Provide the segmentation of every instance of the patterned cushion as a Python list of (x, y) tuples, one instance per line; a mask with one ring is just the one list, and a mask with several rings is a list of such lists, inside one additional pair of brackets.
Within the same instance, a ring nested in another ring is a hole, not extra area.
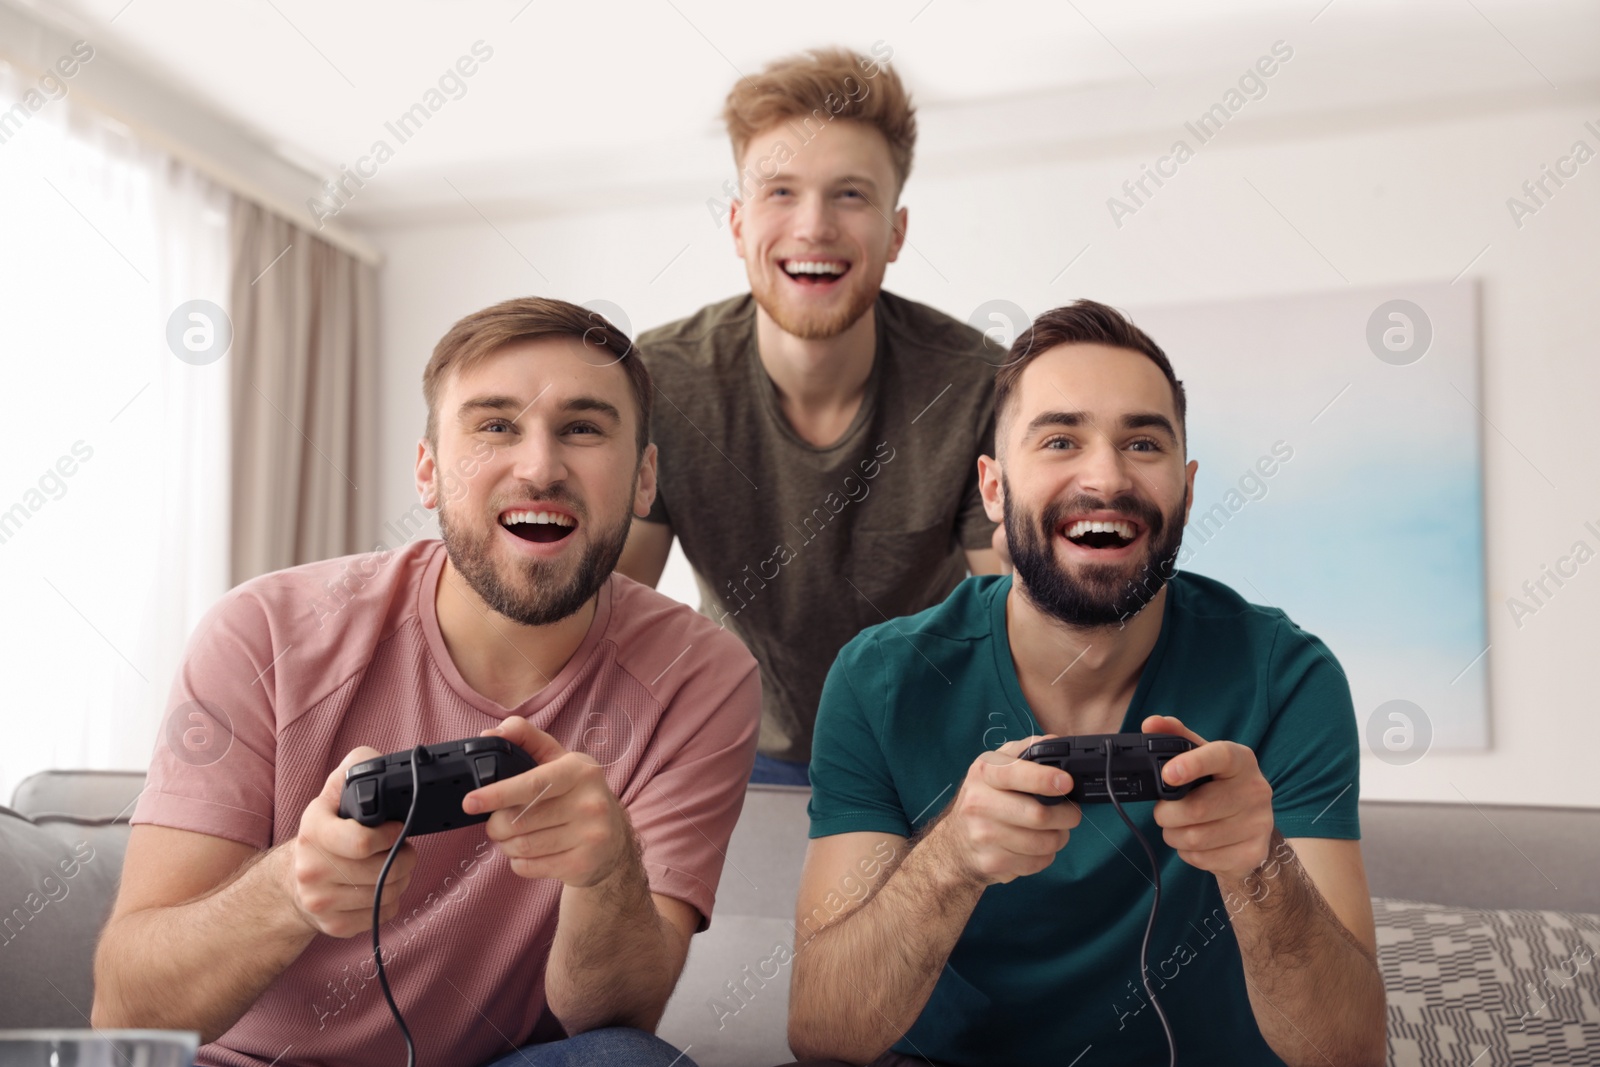
[(1377, 898), (1374, 903), (1380, 961), (1387, 992), (1390, 1063), (1394, 1067), (1525, 1065), (1595, 1065), (1600, 1059), (1600, 915), (1551, 911), (1487, 911)]

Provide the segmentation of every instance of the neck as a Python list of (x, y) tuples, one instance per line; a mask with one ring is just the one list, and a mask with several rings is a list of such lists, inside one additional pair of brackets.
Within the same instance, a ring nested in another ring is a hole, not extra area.
[(516, 708), (543, 689), (559, 673), (584, 640), (595, 615), (597, 599), (593, 596), (575, 613), (548, 625), (530, 626), (513, 621), (488, 606), (447, 558), (435, 594), (436, 617), (447, 651), (465, 682), (480, 694), (509, 710)]
[(871, 308), (842, 333), (823, 339), (804, 339), (785, 332), (759, 305), (757, 309), (757, 342), (759, 359), (778, 391), (780, 407), (791, 425), (812, 444), (828, 445), (841, 436), (859, 409), (872, 368), (876, 350), (875, 308)]
[(1142, 610), (1126, 622), (1099, 627), (1075, 627), (1064, 623), (1038, 608), (1024, 593), (1015, 577), (1005, 605), (1008, 640), (1022, 691), (1043, 732), (1065, 736), (1117, 732), (1132, 698), (1145, 664), (1159, 636), (1168, 588), (1164, 586)]

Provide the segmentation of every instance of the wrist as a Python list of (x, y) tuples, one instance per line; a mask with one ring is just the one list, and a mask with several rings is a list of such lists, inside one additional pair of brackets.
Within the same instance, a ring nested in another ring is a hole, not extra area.
[(649, 886), (643, 866), (641, 845), (624, 810), (617, 805), (615, 828), (612, 838), (613, 848), (610, 859), (583, 888), (597, 889), (614, 893), (625, 890), (629, 886)]
[(299, 936), (312, 937), (322, 931), (313, 916), (301, 905), (297, 875), (297, 857), (298, 839), (291, 839), (269, 851), (259, 865), (268, 877), (270, 927), (289, 937)]
[(912, 850), (913, 857), (921, 852), (926, 862), (922, 865), (926, 877), (931, 880), (938, 891), (954, 895), (979, 894), (991, 883), (975, 866), (968, 851), (960, 840), (953, 822), (942, 813), (927, 829), (921, 840)]
[(1254, 868), (1239, 872), (1214, 872), (1219, 888), (1225, 899), (1231, 897), (1247, 899), (1255, 903), (1261, 903), (1271, 893), (1271, 885), (1283, 872), (1283, 866), (1298, 862), (1292, 847), (1275, 826), (1266, 847), (1266, 856)]

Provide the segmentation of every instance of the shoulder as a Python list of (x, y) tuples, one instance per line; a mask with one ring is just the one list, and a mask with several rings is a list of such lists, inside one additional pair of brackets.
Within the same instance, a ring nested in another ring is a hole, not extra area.
[(1009, 590), (1010, 575), (984, 575), (965, 578), (942, 602), (916, 614), (886, 621), (866, 628), (844, 646), (836, 661), (840, 669), (851, 672), (888, 667), (904, 660), (925, 658), (937, 667), (944, 658), (967, 658), (973, 645), (992, 640), (992, 627), (990, 617), (996, 595), (1003, 598)]
[(885, 291), (880, 294), (878, 306), (887, 334), (896, 350), (914, 352), (919, 359), (945, 361), (974, 377), (992, 382), (995, 367), (989, 362), (983, 334), (972, 326), (930, 306)]
[(417, 594), (422, 578), (442, 548), (442, 542), (424, 539), (393, 550), (385, 549), (286, 568), (250, 579), (225, 594), (210, 610), (194, 632), (189, 656), (243, 658), (263, 674), (269, 666), (294, 664), (294, 671), (279, 671), (271, 678), (272, 688), (286, 705), (310, 704), (325, 694), (311, 690), (336, 685), (369, 661), (375, 647), (417, 611)]
[(616, 663), (664, 705), (690, 692), (698, 699), (714, 693), (725, 695), (758, 681), (757, 661), (740, 639), (689, 606), (616, 572), (610, 579), (612, 600), (607, 639), (615, 645)]
[(336, 622), (345, 627), (390, 623), (395, 608), (402, 614), (415, 610), (415, 602), (400, 599), (404, 592), (415, 592), (423, 573), (442, 549), (442, 541), (421, 539), (393, 550), (385, 549), (333, 558), (271, 572), (240, 584), (222, 599), (230, 612), (252, 614), (267, 620), (289, 637), (302, 642), (313, 642), (317, 633), (331, 633)]
[(1192, 649), (1216, 663), (1232, 662), (1251, 666), (1269, 676), (1269, 682), (1310, 669), (1330, 668), (1342, 677), (1344, 673), (1335, 656), (1318, 637), (1299, 626), (1281, 608), (1251, 603), (1229, 586), (1214, 579), (1188, 572), (1179, 572), (1170, 583), (1176, 597), (1176, 608), (1185, 639)]
[(705, 368), (714, 365), (722, 354), (736, 349), (753, 328), (755, 304), (750, 293), (744, 294), (707, 305), (687, 317), (641, 332), (636, 339), (639, 352), (651, 370), (670, 373), (681, 368)]
[(1231, 586), (1212, 578), (1186, 571), (1180, 571), (1168, 582), (1174, 603), (1170, 606), (1178, 613), (1180, 624), (1197, 632), (1226, 634), (1230, 640), (1243, 635), (1270, 639), (1281, 626), (1293, 624), (1281, 609), (1249, 602)]

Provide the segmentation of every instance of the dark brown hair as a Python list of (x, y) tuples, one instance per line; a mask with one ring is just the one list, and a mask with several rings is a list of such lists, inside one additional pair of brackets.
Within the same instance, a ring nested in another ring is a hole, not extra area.
[(1045, 352), (1061, 345), (1091, 343), (1130, 350), (1146, 356), (1156, 364), (1170, 385), (1180, 436), (1186, 440), (1186, 395), (1182, 382), (1177, 379), (1168, 357), (1156, 343), (1118, 310), (1096, 301), (1081, 299), (1074, 303), (1045, 312), (1015, 339), (1007, 359), (997, 372), (995, 382), (995, 411), (997, 428), (1004, 420), (1004, 413), (1026, 365)]
[(778, 59), (757, 74), (742, 77), (728, 94), (723, 112), (737, 167), (743, 168), (745, 150), (752, 139), (783, 120), (799, 120), (806, 141), (834, 118), (858, 121), (876, 128), (887, 142), (898, 186), (902, 190), (910, 171), (916, 135), (915, 109), (903, 82), (883, 60), (837, 47), (815, 50)]
[(428, 409), (426, 436), (431, 446), (437, 443), (437, 402), (445, 380), (452, 372), (469, 369), (507, 345), (520, 341), (572, 336), (595, 349), (597, 360), (619, 363), (629, 379), (640, 415), (637, 430), (637, 448), (641, 455), (648, 444), (653, 391), (650, 375), (629, 337), (597, 312), (562, 300), (536, 297), (511, 299), (465, 316), (454, 324), (436, 346), (423, 374), (423, 391)]

